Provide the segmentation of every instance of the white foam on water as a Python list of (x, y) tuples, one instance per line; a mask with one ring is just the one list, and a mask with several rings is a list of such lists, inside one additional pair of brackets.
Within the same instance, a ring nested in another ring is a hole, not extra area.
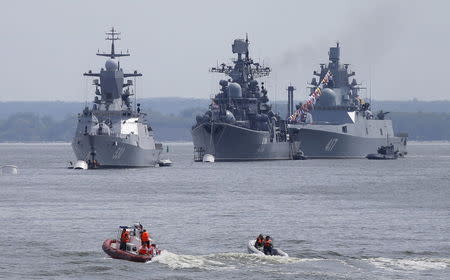
[(157, 262), (168, 266), (173, 269), (195, 269), (195, 268), (208, 270), (221, 269), (228, 269), (232, 268), (221, 262), (217, 261), (211, 260), (204, 256), (183, 255), (179, 255), (163, 250), (160, 255), (153, 258), (151, 262)]
[(322, 261), (325, 259), (315, 258), (298, 258), (274, 256), (270, 256), (242, 253), (222, 253), (196, 256), (192, 255), (179, 255), (166, 251), (162, 251), (161, 255), (154, 257), (151, 262), (155, 262), (167, 265), (168, 266), (173, 269), (195, 269), (195, 268), (207, 270), (224, 270), (237, 269), (237, 267), (257, 265), (258, 266), (262, 264), (274, 265), (279, 264), (288, 264), (313, 261)]
[(255, 263), (262, 264), (260, 263), (267, 264), (287, 264), (303, 262), (312, 261), (320, 261), (324, 259), (316, 258), (300, 258), (288, 257), (274, 256), (260, 255), (244, 253), (220, 253), (207, 256), (210, 257), (226, 261), (232, 261), (240, 263)]
[(450, 259), (425, 258), (405, 259), (398, 259), (384, 258), (380, 257), (378, 258), (372, 258), (368, 259), (369, 262), (379, 268), (390, 270), (418, 271), (429, 270), (440, 270), (450, 268)]

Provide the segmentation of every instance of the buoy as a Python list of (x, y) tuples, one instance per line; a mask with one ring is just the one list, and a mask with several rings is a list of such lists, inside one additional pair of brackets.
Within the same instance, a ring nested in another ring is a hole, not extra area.
[(0, 175), (4, 175), (8, 174), (10, 175), (14, 175), (18, 174), (18, 170), (17, 166), (13, 165), (5, 165), (0, 167)]
[(75, 164), (73, 169), (79, 169), (86, 170), (88, 169), (88, 165), (85, 161), (81, 160), (78, 160)]
[(209, 154), (205, 154), (203, 157), (203, 162), (211, 162), (211, 163), (215, 162), (215, 159), (213, 155)]

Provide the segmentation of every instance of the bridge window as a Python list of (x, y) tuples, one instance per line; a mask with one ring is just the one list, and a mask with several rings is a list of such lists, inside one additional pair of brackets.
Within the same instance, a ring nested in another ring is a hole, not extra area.
[(383, 135), (383, 131), (381, 127), (380, 130), (380, 135)]
[(342, 128), (342, 132), (345, 133), (347, 133), (347, 126), (343, 126)]

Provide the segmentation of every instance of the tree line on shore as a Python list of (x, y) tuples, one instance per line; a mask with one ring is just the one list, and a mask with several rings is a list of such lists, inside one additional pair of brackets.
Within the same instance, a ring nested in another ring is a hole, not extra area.
[[(0, 120), (0, 142), (25, 142), (48, 141), (71, 141), (74, 134), (77, 122), (77, 115), (71, 114), (60, 120), (50, 116), (33, 113), (15, 113), (6, 118)], [(403, 132), (409, 133), (409, 140), (426, 141), (450, 141), (450, 113), (408, 112), (391, 112), (388, 116), (393, 120), (394, 130), (396, 133)], [(195, 107), (185, 109), (177, 114), (164, 114), (157, 111), (148, 111), (150, 123), (155, 132), (156, 138), (160, 141), (191, 141), (190, 128), (194, 124), (196, 115), (205, 111), (205, 108)]]

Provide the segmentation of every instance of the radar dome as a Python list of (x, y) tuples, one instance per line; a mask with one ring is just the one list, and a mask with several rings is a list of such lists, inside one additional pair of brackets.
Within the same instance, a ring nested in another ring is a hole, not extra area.
[(317, 105), (320, 106), (336, 106), (336, 94), (333, 90), (329, 88), (325, 88), (324, 90), (323, 88), (322, 94), (317, 101)]
[(229, 95), (232, 98), (238, 98), (242, 97), (242, 91), (241, 86), (237, 83), (229, 83), (228, 87)]
[(107, 71), (113, 71), (117, 70), (118, 66), (117, 62), (112, 59), (110, 59), (105, 62), (105, 67)]

